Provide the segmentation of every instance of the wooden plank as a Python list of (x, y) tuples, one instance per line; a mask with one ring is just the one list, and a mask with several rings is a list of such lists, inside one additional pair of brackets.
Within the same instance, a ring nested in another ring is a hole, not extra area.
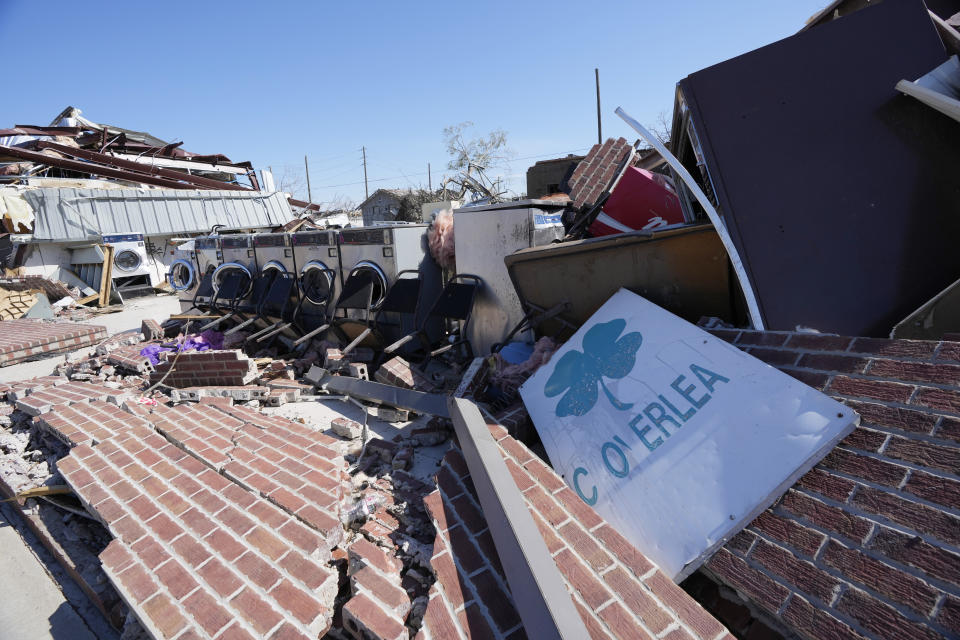
[(102, 246), (104, 256), (99, 291), (99, 306), (104, 307), (109, 303), (109, 290), (110, 274), (112, 263), (112, 246)]
[(97, 293), (89, 295), (77, 300), (77, 304), (86, 304), (95, 300), (99, 300), (101, 294)]

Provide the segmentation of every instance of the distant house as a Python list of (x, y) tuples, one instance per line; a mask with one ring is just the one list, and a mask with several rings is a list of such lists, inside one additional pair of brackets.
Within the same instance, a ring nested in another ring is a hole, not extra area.
[(364, 226), (369, 226), (379, 222), (394, 221), (400, 209), (401, 199), (412, 191), (408, 189), (378, 189), (359, 205), (362, 215)]

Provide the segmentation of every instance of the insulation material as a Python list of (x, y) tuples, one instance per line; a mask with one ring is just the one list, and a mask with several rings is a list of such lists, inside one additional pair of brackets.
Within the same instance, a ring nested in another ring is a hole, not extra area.
[(451, 209), (445, 209), (438, 212), (427, 231), (429, 248), (432, 256), (443, 269), (455, 269), (455, 247), (453, 222), (453, 213)]
[(23, 197), (15, 189), (1, 189), (0, 194), (0, 213), (3, 217), (4, 224), (8, 231), (12, 233), (32, 231), (34, 219), (33, 210)]
[(561, 345), (549, 337), (544, 336), (536, 342), (532, 353), (526, 361), (518, 364), (509, 364), (499, 354), (495, 354), (495, 370), (491, 375), (490, 382), (503, 389), (516, 389), (521, 385), (541, 367), (549, 362), (552, 355)]

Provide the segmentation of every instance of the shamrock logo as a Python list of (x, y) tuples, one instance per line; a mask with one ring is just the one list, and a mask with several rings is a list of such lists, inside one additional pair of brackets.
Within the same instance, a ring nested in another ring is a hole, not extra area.
[(636, 354), (642, 342), (642, 335), (638, 332), (631, 332), (617, 339), (626, 326), (625, 319), (616, 319), (593, 326), (583, 337), (583, 352), (573, 350), (566, 353), (557, 363), (545, 387), (545, 395), (550, 398), (567, 391), (557, 405), (555, 413), (559, 417), (571, 415), (582, 416), (592, 409), (598, 398), (598, 383), (613, 406), (622, 411), (630, 409), (634, 403), (624, 403), (616, 399), (605, 385), (603, 378), (619, 379), (624, 377), (633, 369)]

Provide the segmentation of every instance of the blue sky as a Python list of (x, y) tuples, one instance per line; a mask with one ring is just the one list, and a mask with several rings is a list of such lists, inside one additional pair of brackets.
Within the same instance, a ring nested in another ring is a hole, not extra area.
[(612, 112), (619, 105), (647, 125), (672, 112), (675, 83), (689, 73), (794, 34), (827, 0), (628, 2), (313, 2), (45, 2), (0, 0), (0, 40), (4, 45), (8, 90), (0, 105), (0, 128), (17, 124), (46, 124), (67, 105), (78, 106), (89, 119), (148, 132), (167, 140), (183, 140), (185, 150), (224, 154), (236, 161), (249, 160), (289, 179), (302, 175), (303, 155), (308, 154), (314, 202), (364, 199), (360, 147), (366, 146), (371, 193), (378, 187), (427, 186), (427, 162), (432, 164), (434, 187), (439, 183), (448, 160), (440, 133), (445, 126), (472, 120), (476, 136), (498, 128), (505, 129), (514, 159), (491, 170), (517, 192), (525, 190), (525, 170), (539, 159), (586, 151), (597, 139), (593, 67), (600, 68), (604, 136), (637, 137)]

